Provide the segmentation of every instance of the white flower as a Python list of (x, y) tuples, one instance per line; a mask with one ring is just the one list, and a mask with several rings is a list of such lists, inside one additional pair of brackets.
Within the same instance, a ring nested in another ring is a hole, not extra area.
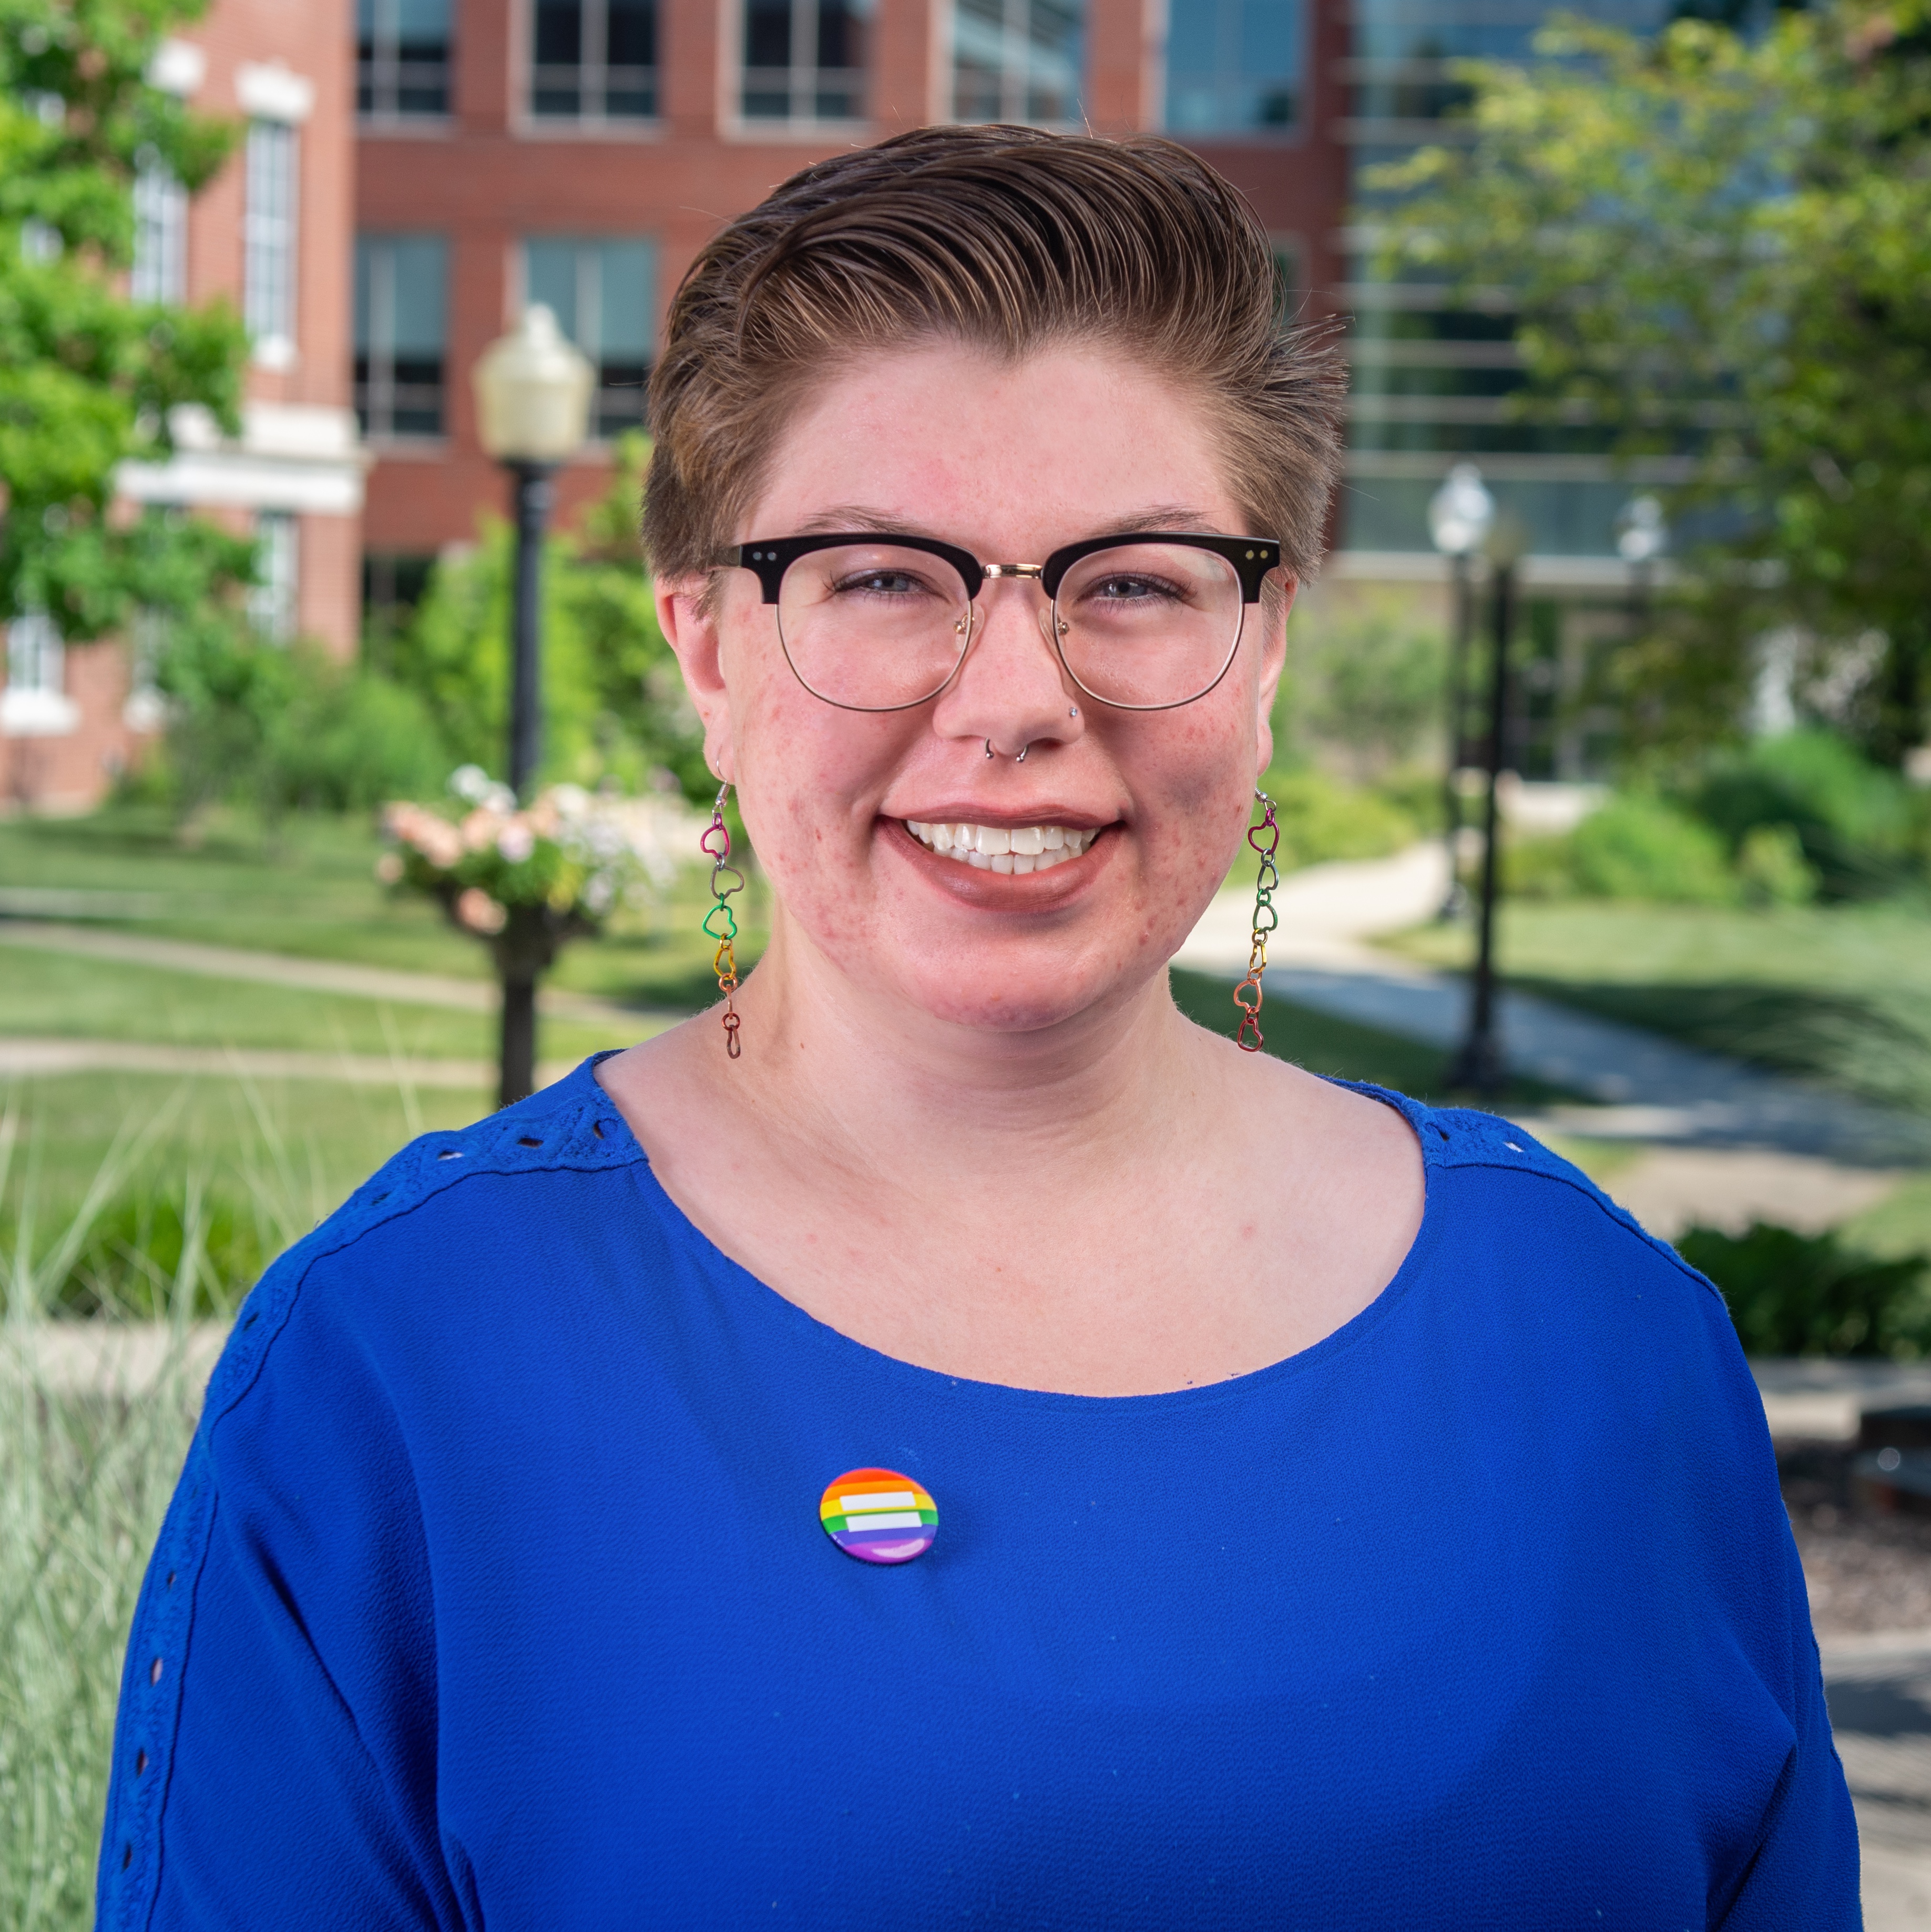
[(473, 764), (465, 764), (451, 773), (448, 782), (448, 788), (455, 796), (472, 805), (482, 804), (492, 788), (492, 782), (481, 767)]
[(507, 862), (514, 866), (525, 862), (533, 854), (536, 837), (529, 826), (520, 820), (512, 820), (499, 834), (496, 841), (497, 853)]

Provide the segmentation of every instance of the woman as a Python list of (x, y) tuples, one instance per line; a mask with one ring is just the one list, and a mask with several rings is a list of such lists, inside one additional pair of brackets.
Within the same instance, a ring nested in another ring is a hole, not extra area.
[(773, 888), (769, 950), (729, 1004), (463, 1132), (418, 1141), (267, 1276), (221, 1364), (136, 1619), (102, 1866), (105, 1926), (817, 1926), (1849, 1927), (1857, 1924), (1855, 1840), (1759, 1406), (1719, 1298), (1567, 1166), (1503, 1122), (1323, 1081), (1188, 1025), (1162, 970), (1227, 872), (1265, 768), (1288, 602), (1315, 560), (1335, 458), (1339, 377), (1324, 352), (1279, 334), (1266, 238), (1230, 190), (1183, 149), (988, 128), (926, 131), (808, 170), (717, 238), (679, 292), (651, 398), (657, 437), (646, 519), (664, 629)]

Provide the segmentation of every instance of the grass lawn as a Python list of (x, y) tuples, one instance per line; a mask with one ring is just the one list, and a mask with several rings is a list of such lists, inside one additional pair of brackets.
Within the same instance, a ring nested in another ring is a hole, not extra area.
[[(429, 902), (391, 895), (373, 877), (381, 844), (367, 819), (293, 817), (271, 835), (234, 815), (216, 814), (197, 846), (184, 846), (164, 814), (146, 809), (111, 808), (81, 819), (0, 820), (0, 887), (127, 896), (89, 908), (90, 922), (202, 943), (484, 980), (491, 970), (483, 946), (451, 928)], [(606, 937), (566, 948), (551, 984), (640, 1005), (693, 1010), (717, 997), (708, 968), (712, 948), (698, 929), (708, 904), (703, 872), (695, 864), (681, 875), (660, 906), (627, 914)], [(762, 882), (755, 874), (740, 906), (740, 964), (755, 958), (762, 933)]]
[[(1781, 1071), (1810, 1076), (1849, 1094), (1913, 1110), (1931, 1109), (1931, 912), (1906, 903), (1756, 910), (1589, 902), (1507, 904), (1499, 918), (1500, 959), (1513, 985)], [(1469, 930), (1456, 926), (1420, 928), (1392, 943), (1414, 958), (1451, 968), (1466, 966), (1473, 948)]]
[[(20, 946), (0, 946), (0, 1030), (10, 1036), (117, 1040), (224, 1048), (274, 1048), (388, 1056), (490, 1059), (496, 1050), (496, 1020), (493, 1014), (465, 1012), (216, 978)], [(551, 1017), (542, 1020), (539, 1046), (545, 1059), (576, 1058), (603, 1047), (631, 1043), (641, 1029)]]

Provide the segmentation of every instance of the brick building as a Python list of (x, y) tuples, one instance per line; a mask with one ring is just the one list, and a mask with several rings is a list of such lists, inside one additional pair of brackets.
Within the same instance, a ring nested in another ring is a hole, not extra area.
[[(503, 484), (475, 443), (469, 371), (526, 301), (545, 301), (601, 372), (595, 419), (604, 438), (641, 421), (642, 388), (668, 293), (715, 227), (814, 158), (933, 120), (1003, 118), (1114, 131), (1162, 128), (1197, 146), (1248, 194), (1277, 238), (1297, 289), (1326, 289), (1340, 277), (1335, 248), (1346, 180), (1345, 150), (1319, 130), (1337, 118), (1345, 23), (1339, 8), (1284, 0), (360, 0), (355, 358), (357, 405), (373, 460), (363, 526), (371, 599), (406, 598), (442, 545), (470, 536), (480, 508), (501, 506)], [(562, 479), (563, 514), (599, 487), (603, 459), (594, 445)]]
[[(165, 465), (125, 465), (118, 480), (122, 496), (139, 503), (190, 508), (259, 538), (268, 580), (256, 595), (256, 621), (266, 636), (311, 636), (345, 656), (355, 650), (360, 627), (360, 521), (366, 460), (350, 405), (350, 326), (355, 146), (353, 29), (345, 0), (217, 0), (191, 36), (162, 46), (151, 77), (198, 108), (241, 124), (242, 137), (228, 166), (192, 202), (165, 176), (143, 176), (137, 189), (133, 293), (146, 299), (200, 302), (225, 296), (244, 316), (255, 338), (239, 439), (225, 440), (210, 421), (186, 412), (176, 424), (178, 454)], [(160, 722), (158, 701), (142, 685), (137, 640), (64, 646), (45, 619), (28, 616), (8, 626), (6, 686), (0, 692), (0, 802), (43, 810), (82, 808), (97, 800)]]

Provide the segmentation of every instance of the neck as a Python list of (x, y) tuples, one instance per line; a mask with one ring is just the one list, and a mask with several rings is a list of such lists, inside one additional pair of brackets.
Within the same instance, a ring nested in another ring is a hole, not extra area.
[(1204, 1041), (1174, 1008), (1163, 970), (1065, 1020), (1027, 1030), (1000, 1030), (940, 1019), (909, 1002), (859, 988), (781, 914), (771, 944), (739, 995), (746, 1057), (716, 1077), (736, 1084), (756, 1064), (755, 1100), (747, 1082), (735, 1097), (757, 1114), (764, 1130), (799, 1137), (820, 1154), (871, 1168), (904, 1163), (906, 1149), (931, 1150), (907, 1178), (914, 1189), (944, 1185), (946, 1173), (1049, 1164), (1062, 1173), (1090, 1162), (1117, 1163), (1127, 1150), (1171, 1136), (1198, 1085), (1196, 1056)]

